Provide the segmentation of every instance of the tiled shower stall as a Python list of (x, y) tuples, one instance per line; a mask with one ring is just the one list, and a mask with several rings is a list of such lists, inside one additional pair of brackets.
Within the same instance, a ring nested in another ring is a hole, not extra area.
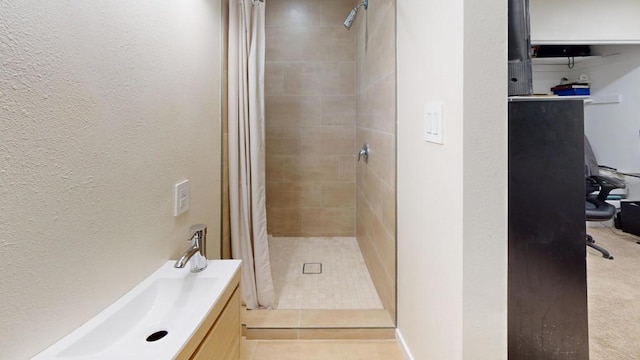
[[(317, 262), (311, 255), (322, 258), (320, 248), (337, 247), (338, 252), (352, 249), (361, 254), (384, 307), (395, 317), (395, 4), (393, 0), (370, 0), (368, 10), (361, 9), (350, 32), (342, 25), (348, 13), (357, 3), (351, 0), (269, 0), (266, 4), (266, 54), (265, 77), (267, 214), (268, 233), (272, 236), (271, 255), (276, 288), (287, 281), (276, 279), (283, 255), (278, 250), (292, 247), (274, 245), (298, 240), (321, 247), (299, 251), (310, 254), (308, 262)], [(366, 140), (370, 144), (371, 152), (368, 163), (356, 161), (356, 153)], [(291, 264), (290, 272), (299, 272), (302, 280), (287, 279), (302, 288), (300, 281), (310, 281), (312, 274), (302, 274), (301, 264)], [(356, 283), (364, 282), (361, 278), (343, 273), (341, 279), (353, 278)], [(342, 288), (346, 285), (338, 283), (328, 287)], [(362, 305), (343, 301), (356, 308)], [(345, 286), (356, 290), (360, 285)], [(323, 271), (331, 271), (325, 263)]]

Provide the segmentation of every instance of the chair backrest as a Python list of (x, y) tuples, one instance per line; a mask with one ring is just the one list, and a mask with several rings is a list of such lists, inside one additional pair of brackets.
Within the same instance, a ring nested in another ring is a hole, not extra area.
[(584, 139), (584, 146), (585, 168), (585, 177), (595, 176), (599, 176), (599, 169), (597, 160), (588, 139), (585, 134)]
[(623, 179), (615, 176), (616, 175), (600, 175), (599, 167), (594, 153), (586, 136), (585, 135), (584, 140), (585, 172), (585, 176), (587, 180), (586, 185), (586, 191), (587, 195), (594, 191), (596, 184), (599, 188), (599, 192), (597, 198), (603, 201), (606, 200), (610, 192), (615, 189), (623, 189), (627, 187)]

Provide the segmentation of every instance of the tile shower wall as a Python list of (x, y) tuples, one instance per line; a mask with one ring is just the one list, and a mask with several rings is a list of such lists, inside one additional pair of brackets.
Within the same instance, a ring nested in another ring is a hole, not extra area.
[(269, 0), (266, 7), (266, 56), (265, 75), (267, 215), (268, 233), (274, 236), (355, 236), (355, 210), (356, 98), (355, 32), (346, 30), (342, 24), (355, 2), (351, 0)]
[(395, 319), (396, 240), (395, 236), (396, 150), (395, 31), (395, 0), (369, 0), (369, 9), (365, 12), (360, 12), (351, 30), (357, 37), (357, 121), (356, 126), (357, 146), (361, 146), (365, 141), (369, 143), (371, 151), (368, 163), (361, 162), (357, 163), (357, 239), (377, 290), (385, 309), (389, 311), (391, 318)]

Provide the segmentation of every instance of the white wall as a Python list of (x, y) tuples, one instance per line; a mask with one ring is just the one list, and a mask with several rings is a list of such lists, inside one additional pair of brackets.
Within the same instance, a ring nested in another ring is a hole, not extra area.
[(507, 4), (500, 0), (465, 0), (464, 74), (463, 197), (463, 359), (473, 360), (480, 359), (495, 360), (507, 358), (507, 166), (508, 161), (507, 130), (507, 61)]
[[(506, 2), (493, 0), (481, 2), (467, 1), (406, 0), (398, 2), (397, 27), (398, 53), (398, 331), (415, 359), (506, 359), (506, 265), (507, 261), (506, 212)], [(442, 101), (444, 105), (444, 145), (427, 144), (423, 139), (423, 105), (430, 101)]]
[(588, 73), (592, 80), (592, 97), (597, 98), (608, 97), (612, 95), (621, 95), (621, 103), (613, 104), (589, 105), (585, 107), (585, 132), (588, 137), (600, 164), (617, 168), (624, 172), (640, 172), (640, 86), (640, 46), (616, 46), (600, 47), (595, 49), (598, 53), (610, 55), (605, 57), (599, 61), (592, 62), (593, 65), (578, 71)]
[[(413, 0), (398, 2), (397, 13), (398, 101), (398, 283), (398, 328), (415, 359), (462, 359), (463, 233), (462, 209), (463, 161), (463, 100), (462, 96), (463, 78), (463, 2), (459, 0), (446, 2)], [(444, 101), (444, 146), (423, 142), (423, 105), (429, 101)]]
[(565, 65), (533, 65), (532, 73), (533, 83), (533, 90), (534, 94), (552, 94), (551, 88), (559, 84), (560, 84), (562, 78), (566, 77), (568, 79), (571, 77), (569, 68)]
[[(220, 148), (220, 2), (216, 0), (171, 1), (65, 2), (40, 0), (0, 1), (0, 275), (0, 359), (22, 359), (30, 357), (62, 337), (117, 299), (169, 258), (174, 258), (186, 248), (187, 228), (193, 223), (209, 224), (210, 256), (219, 256)], [(176, 219), (172, 215), (172, 184), (184, 177), (191, 181), (191, 210)]]
[[(640, 121), (637, 116), (640, 112), (640, 89), (637, 85), (640, 81), (640, 45), (611, 45), (607, 46), (592, 46), (592, 54), (603, 56), (576, 63), (572, 70), (565, 65), (533, 65), (534, 93), (549, 93), (549, 88), (559, 83), (561, 78), (578, 79), (581, 74), (587, 74), (591, 80), (591, 93), (594, 103), (587, 103), (585, 107), (585, 133), (589, 138), (600, 164), (617, 168), (621, 171), (635, 173), (640, 172)], [(619, 97), (620, 103), (608, 102)]]

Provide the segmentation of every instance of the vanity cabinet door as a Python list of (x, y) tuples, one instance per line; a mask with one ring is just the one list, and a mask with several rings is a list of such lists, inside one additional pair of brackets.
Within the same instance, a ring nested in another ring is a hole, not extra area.
[(579, 44), (611, 44), (640, 43), (640, 22), (637, 17), (640, 12), (640, 0), (561, 0), (529, 0), (530, 10), (531, 40), (533, 44), (560, 44), (564, 45)]
[(240, 291), (237, 287), (229, 301), (209, 332), (191, 358), (195, 360), (238, 360), (240, 356), (241, 326), (240, 313), (241, 304), (239, 295)]

